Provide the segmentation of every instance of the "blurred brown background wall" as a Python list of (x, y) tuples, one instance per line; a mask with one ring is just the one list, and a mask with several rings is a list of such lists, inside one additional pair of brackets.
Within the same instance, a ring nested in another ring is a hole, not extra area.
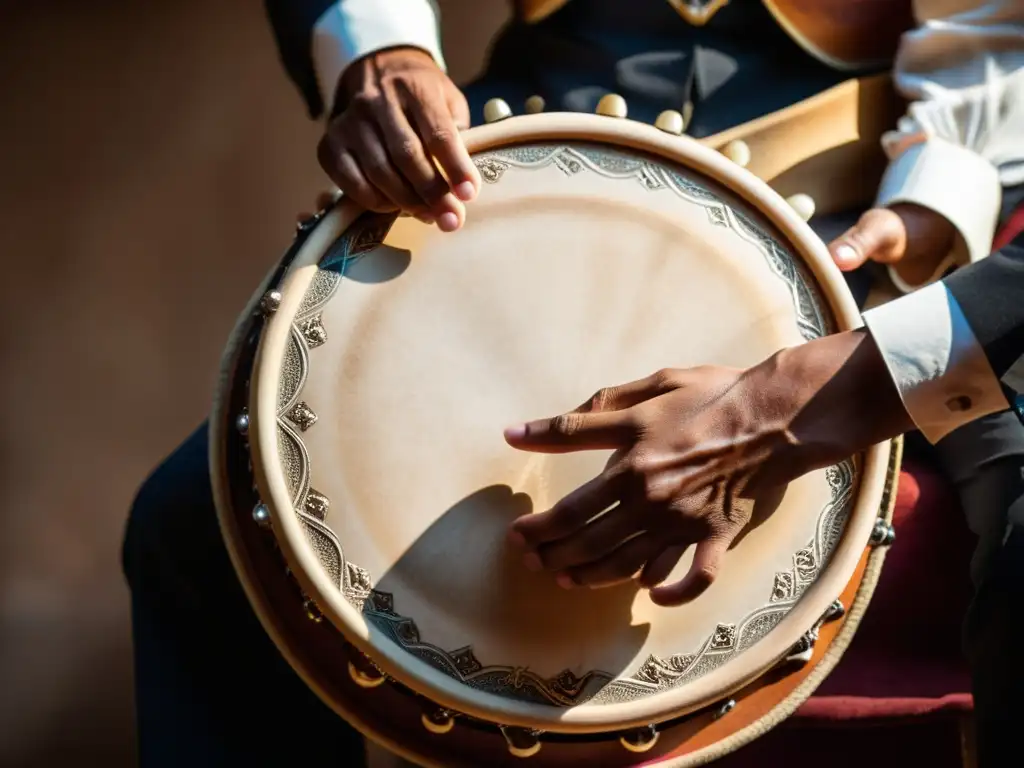
[[(151, 467), (204, 418), (223, 341), (245, 300), (291, 238), (295, 212), (308, 206), (323, 182), (313, 155), (319, 127), (307, 120), (298, 95), (282, 73), (261, 3), (238, 0), (152, 0), (145, 2), (0, 3), (0, 250), (7, 282), (2, 292), (3, 438), (0, 460), (0, 765), (21, 768), (74, 764), (115, 768), (133, 764), (130, 640), (127, 595), (120, 572), (119, 547), (125, 516), (135, 490)], [(507, 12), (503, 0), (443, 0), (446, 53), (453, 76), (464, 82), (479, 68), (488, 40)]]

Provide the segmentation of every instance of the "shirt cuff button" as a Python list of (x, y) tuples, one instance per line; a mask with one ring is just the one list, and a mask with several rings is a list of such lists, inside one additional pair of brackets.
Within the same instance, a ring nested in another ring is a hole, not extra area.
[(964, 412), (969, 410), (973, 405), (973, 400), (968, 396), (962, 395), (948, 399), (945, 404), (948, 410), (952, 412)]

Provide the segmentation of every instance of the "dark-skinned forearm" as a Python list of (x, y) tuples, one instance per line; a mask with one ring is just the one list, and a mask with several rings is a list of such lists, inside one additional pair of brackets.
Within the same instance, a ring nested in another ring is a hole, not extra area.
[(756, 402), (760, 420), (779, 435), (776, 447), (758, 475), (757, 485), (788, 482), (805, 473), (843, 460), (871, 446), (910, 430), (914, 427), (871, 334), (862, 329), (833, 335), (781, 351), (745, 374), (746, 388)]

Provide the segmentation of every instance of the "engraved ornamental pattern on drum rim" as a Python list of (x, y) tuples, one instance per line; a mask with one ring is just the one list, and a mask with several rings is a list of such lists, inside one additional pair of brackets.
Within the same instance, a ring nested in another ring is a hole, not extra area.
[[(325, 572), (352, 605), (399, 646), (439, 670), (473, 688), (524, 701), (560, 706), (590, 703), (623, 703), (681, 685), (707, 674), (764, 637), (782, 620), (827, 562), (845, 527), (856, 479), (852, 460), (826, 469), (832, 498), (820, 514), (814, 538), (793, 555), (791, 569), (776, 573), (772, 584), (765, 586), (765, 605), (736, 623), (721, 623), (697, 650), (664, 658), (650, 656), (637, 670), (619, 677), (595, 669), (578, 676), (568, 669), (549, 679), (523, 668), (481, 663), (469, 645), (450, 651), (423, 640), (413, 619), (400, 614), (393, 595), (375, 590), (369, 573), (345, 558), (342, 544), (325, 522), (330, 499), (310, 486), (310, 459), (300, 433), (317, 427), (313, 407), (300, 399), (313, 354), (331, 338), (321, 313), (340, 285), (348, 265), (381, 243), (394, 221), (394, 214), (365, 214), (360, 217), (327, 251), (296, 315), (282, 367), (278, 409), (278, 435), (280, 454), (294, 509)], [(831, 333), (832, 324), (805, 266), (746, 215), (679, 170), (645, 156), (608, 147), (581, 143), (519, 146), (483, 153), (473, 158), (486, 183), (498, 183), (511, 168), (526, 170), (554, 166), (569, 176), (590, 171), (612, 178), (635, 181), (653, 193), (671, 193), (705, 209), (710, 224), (730, 228), (737, 236), (756, 247), (774, 274), (785, 283), (793, 301), (799, 330), (807, 340)]]

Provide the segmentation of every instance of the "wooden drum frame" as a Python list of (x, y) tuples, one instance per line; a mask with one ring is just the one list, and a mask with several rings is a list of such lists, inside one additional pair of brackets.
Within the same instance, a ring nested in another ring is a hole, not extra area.
[[(283, 451), (306, 453), (300, 435), (318, 419), (297, 396), (306, 381), (288, 383), (289, 345), (299, 344), (301, 356), (325, 342), (327, 331), (309, 314), (316, 280), (334, 249), (343, 248), (342, 276), (350, 258), (376, 251), (387, 237), (395, 218), (364, 214), (346, 200), (300, 224), (294, 244), (245, 308), (228, 343), (211, 421), (210, 460), (218, 516), (230, 557), (256, 614), (292, 667), (327, 705), (374, 742), (420, 766), (699, 766), (745, 745), (787, 717), (813, 692), (842, 656), (875, 589), (887, 546), (892, 541), (893, 486), (900, 466), (900, 440), (874, 447), (826, 476), (833, 492), (841, 485), (843, 514), (826, 550), (809, 546), (792, 556), (795, 570), (777, 573), (765, 617), (772, 618), (757, 634), (743, 635), (752, 614), (735, 624), (718, 624), (699, 654), (666, 658), (654, 654), (628, 677), (610, 676), (567, 705), (468, 683), (483, 667), (468, 646), (431, 662), (419, 629), (396, 612), (398, 598), (376, 589), (367, 572), (351, 563), (325, 520), (329, 500), (311, 488), (308, 456), (299, 475), (282, 469)], [(712, 225), (733, 227), (750, 242), (755, 228), (783, 254), (793, 253), (793, 285), (806, 277), (826, 307), (819, 329), (803, 330), (804, 338), (860, 325), (857, 307), (822, 243), (784, 200), (731, 160), (659, 124), (660, 129), (606, 115), (540, 114), (504, 119), (470, 130), (463, 136), (486, 181), (494, 184), (510, 167), (556, 167), (566, 177), (599, 170), (601, 152), (612, 158), (606, 163), (607, 178), (632, 178), (650, 191), (675, 184), (694, 191)], [(500, 668), (518, 685), (583, 690), (589, 678), (574, 669), (562, 683), (546, 682), (529, 670), (538, 662)], [(703, 672), (685, 672), (700, 658), (730, 650)], [(819, 300), (792, 289), (799, 324), (802, 308)], [(632, 698), (597, 698), (608, 690), (626, 690)], [(422, 226), (402, 217), (396, 229)], [(552, 413), (521, 413), (524, 419)]]

